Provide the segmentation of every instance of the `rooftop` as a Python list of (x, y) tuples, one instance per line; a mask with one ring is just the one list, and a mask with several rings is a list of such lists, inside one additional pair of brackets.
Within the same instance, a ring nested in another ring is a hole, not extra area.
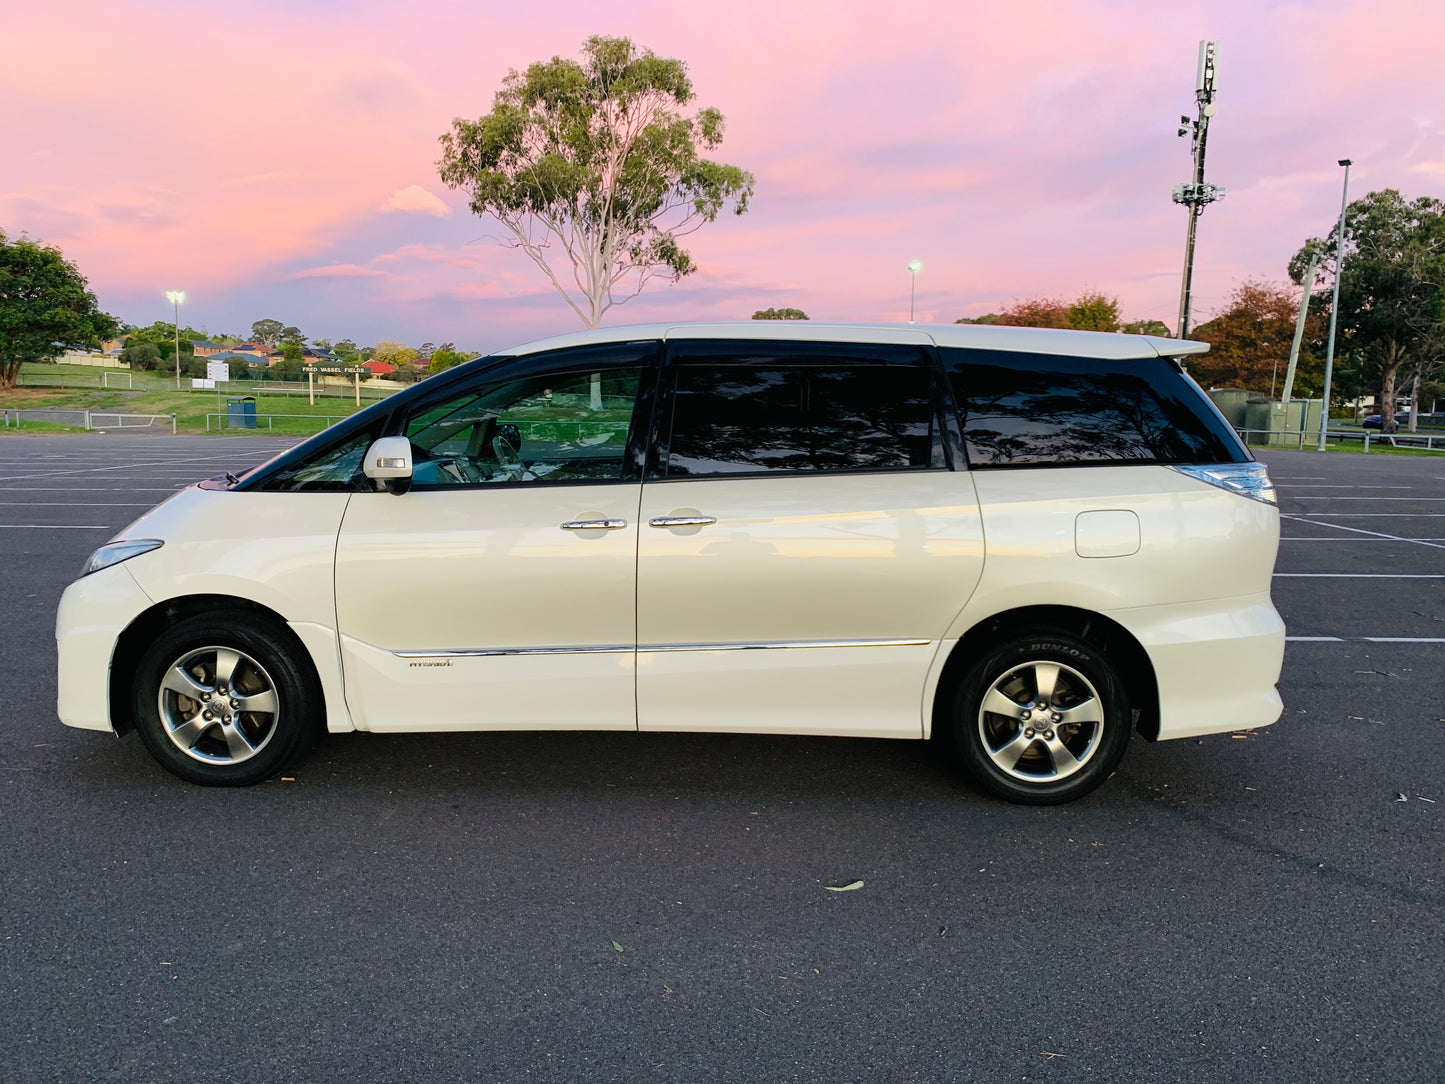
[(1209, 343), (1141, 335), (989, 325), (847, 324), (813, 321), (740, 321), (723, 323), (635, 325), (578, 332), (533, 342), (495, 353), (519, 355), (578, 345), (633, 341), (641, 339), (733, 339), (934, 344), (940, 346), (1118, 359), (1186, 356), (1207, 352)]

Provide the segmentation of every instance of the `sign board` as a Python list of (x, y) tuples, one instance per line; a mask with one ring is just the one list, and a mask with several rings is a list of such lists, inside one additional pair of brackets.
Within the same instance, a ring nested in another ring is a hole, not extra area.
[(191, 385), (193, 390), (207, 390), (214, 389), (216, 385), (216, 381), (209, 378), (191, 378)]
[(303, 366), (300, 371), (309, 374), (320, 374), (354, 376), (371, 376), (370, 371), (364, 367), (326, 366), (314, 366)]
[(224, 361), (219, 362), (209, 361), (207, 364), (207, 374), (206, 379), (213, 383), (218, 381), (222, 382), (229, 381), (230, 377), (230, 372), (228, 363)]

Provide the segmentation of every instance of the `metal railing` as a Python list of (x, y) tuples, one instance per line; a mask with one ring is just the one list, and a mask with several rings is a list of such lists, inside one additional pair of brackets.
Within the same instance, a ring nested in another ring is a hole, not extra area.
[(86, 409), (48, 408), (36, 408), (14, 409), (7, 408), (0, 411), (4, 427), (20, 428), (23, 420), (39, 423), (63, 425), (83, 428), (87, 430), (148, 428), (169, 423), (172, 433), (178, 432), (176, 414), (137, 414), (109, 411), (93, 411)]
[(226, 413), (209, 413), (205, 415), (207, 433), (212, 431), (212, 419), (217, 419), (215, 431), (234, 430), (260, 430), (260, 425), (248, 425), (243, 422), (253, 420), (259, 422), (262, 418), (266, 419), (266, 431), (270, 432), (274, 430), (273, 419), (296, 419), (323, 422), (322, 429), (351, 415), (338, 416), (306, 414), (287, 414), (259, 413), (252, 415), (243, 415), (241, 419), (243, 423), (239, 425), (231, 424), (236, 419), (227, 411)]
[[(1387, 443), (1390, 447), (1445, 452), (1445, 434), (1407, 433), (1383, 434), (1366, 430), (1327, 430), (1326, 441), (1341, 444), (1353, 441), (1361, 442), (1363, 452), (1368, 453), (1372, 440), (1377, 446)], [(1267, 447), (1294, 446), (1303, 451), (1308, 441), (1312, 448), (1319, 437), (1316, 430), (1234, 428), (1247, 445)], [(1261, 439), (1250, 439), (1255, 434)]]

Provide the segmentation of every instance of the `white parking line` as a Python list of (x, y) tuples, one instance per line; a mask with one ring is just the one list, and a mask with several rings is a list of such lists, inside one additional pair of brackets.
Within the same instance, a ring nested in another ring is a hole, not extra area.
[(1298, 488), (1319, 488), (1342, 489), (1367, 489), (1380, 490), (1384, 489), (1399, 490), (1410, 490), (1414, 488), (1410, 486), (1361, 485), (1353, 485), (1331, 484), (1329, 485), (1306, 485), (1296, 487)]
[(1292, 498), (1296, 500), (1311, 500), (1358, 501), (1421, 501), (1436, 502), (1445, 501), (1445, 497), (1376, 497), (1321, 495), (1299, 495)]
[(8, 528), (29, 529), (76, 529), (105, 530), (112, 531), (116, 529), (115, 525), (66, 525), (44, 524), (0, 524), (0, 529)]
[(1388, 518), (1396, 520), (1422, 518), (1445, 518), (1445, 513), (1415, 512), (1381, 513), (1345, 513), (1325, 511), (1314, 511), (1306, 514), (1313, 517), (1346, 518)]
[(1445, 573), (1439, 574), (1392, 574), (1370, 573), (1298, 573), (1276, 572), (1274, 578), (1362, 578), (1445, 579)]
[(1347, 637), (1325, 636), (1286, 636), (1286, 642), (1360, 642), (1383, 643), (1423, 643), (1428, 644), (1445, 643), (1445, 638), (1413, 637)]
[(91, 502), (16, 502), (0, 501), (0, 507), (82, 507), (105, 508), (148, 508), (153, 506), (150, 502), (107, 503)]
[(1329, 537), (1281, 536), (1280, 542), (1315, 542), (1358, 543), (1395, 541), (1418, 542), (1445, 542), (1445, 538), (1375, 537), (1351, 538)]
[(1322, 522), (1296, 515), (1282, 514), (1281, 518), (1294, 522), (1325, 527), (1372, 537), (1378, 539), (1417, 544), (1432, 548), (1445, 549), (1445, 545), (1422, 539), (1407, 538), (1345, 525)]

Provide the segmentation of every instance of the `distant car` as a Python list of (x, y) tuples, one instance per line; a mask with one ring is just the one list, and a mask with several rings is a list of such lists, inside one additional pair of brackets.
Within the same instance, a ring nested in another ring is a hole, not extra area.
[[(1373, 414), (1364, 418), (1361, 424), (1363, 428), (1367, 428), (1378, 429), (1382, 428), (1382, 416), (1379, 414)], [(1409, 419), (1409, 412), (1403, 412), (1395, 416), (1396, 425), (1401, 426), (1408, 425)]]

